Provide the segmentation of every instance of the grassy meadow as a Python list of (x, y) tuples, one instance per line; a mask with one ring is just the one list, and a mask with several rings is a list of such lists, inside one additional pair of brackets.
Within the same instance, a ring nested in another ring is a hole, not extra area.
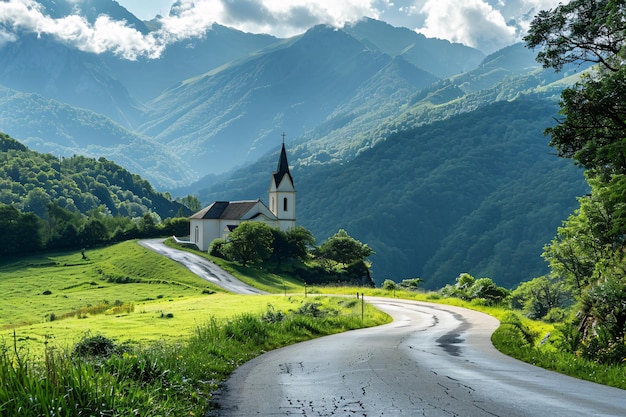
[(266, 351), (315, 337), (390, 322), (389, 316), (367, 305), (362, 320), (360, 303), (354, 299), (310, 295), (305, 297), (303, 286), (293, 279), (253, 269), (251, 274), (232, 264), (221, 265), (249, 283), (274, 294), (266, 295), (239, 295), (229, 294), (196, 276), (179, 264), (129, 241), (109, 247), (80, 252), (55, 253), (25, 258), (0, 261), (0, 288), (3, 298), (0, 308), (0, 379), (3, 383), (0, 393), (0, 415), (49, 416), (124, 416), (129, 415), (162, 416), (205, 415), (211, 407), (212, 395), (219, 385), (237, 366)]

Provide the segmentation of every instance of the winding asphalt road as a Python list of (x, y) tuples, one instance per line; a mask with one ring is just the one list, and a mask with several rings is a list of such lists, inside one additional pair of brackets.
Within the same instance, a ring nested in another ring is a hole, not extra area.
[[(220, 417), (277, 416), (359, 416), (494, 417), (577, 417), (626, 416), (626, 391), (580, 380), (542, 369), (513, 359), (498, 352), (491, 343), (490, 336), (499, 324), (497, 320), (485, 314), (461, 308), (395, 299), (369, 298), (369, 302), (394, 317), (393, 323), (375, 328), (357, 330), (304, 342), (267, 353), (241, 366), (226, 383), (218, 401)], [(161, 240), (142, 240), (141, 245), (176, 260), (203, 278), (232, 292), (246, 294), (258, 294), (262, 292), (239, 281), (204, 258), (165, 246)]]
[(499, 353), (490, 343), (490, 335), (498, 325), (497, 320), (485, 314), (460, 308), (400, 300), (371, 298), (367, 301), (394, 317), (393, 323), (380, 327), (347, 332), (294, 345), (267, 353), (243, 365), (229, 378), (219, 399), (219, 416), (412, 416), (445, 417), (454, 416), (498, 416), (505, 417), (528, 416), (570, 417), (579, 416), (626, 416), (626, 391), (583, 381), (526, 364)]
[(164, 239), (148, 239), (146, 240), (140, 240), (139, 244), (146, 248), (170, 258), (182, 264), (195, 274), (208, 281), (230, 292), (241, 294), (265, 294), (265, 292), (248, 285), (240, 281), (213, 263), (206, 259), (191, 253), (171, 248), (167, 246), (163, 243)]

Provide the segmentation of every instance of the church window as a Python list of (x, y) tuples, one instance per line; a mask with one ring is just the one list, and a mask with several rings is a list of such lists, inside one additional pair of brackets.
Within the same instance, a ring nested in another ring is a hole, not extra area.
[(286, 198), (284, 198), (283, 203), (283, 207), (284, 205), (283, 209), (284, 211), (288, 211), (288, 199)]

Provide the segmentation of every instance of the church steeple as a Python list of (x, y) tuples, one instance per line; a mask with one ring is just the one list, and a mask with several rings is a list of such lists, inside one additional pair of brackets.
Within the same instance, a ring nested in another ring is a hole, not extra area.
[(294, 185), (293, 178), (290, 173), (284, 141), (285, 134), (283, 132), (283, 141), (276, 171), (272, 175), (270, 186), (268, 193), (269, 199), (270, 209), (274, 215), (278, 218), (281, 230), (287, 230), (295, 226), (296, 214), (295, 210), (296, 192)]
[(277, 170), (273, 174), (274, 178), (274, 182), (275, 182), (277, 186), (281, 183), (285, 175), (287, 175), (291, 181), (293, 186), (293, 179), (290, 172), (287, 157), (285, 146), (283, 142), (281, 151), (277, 167)]

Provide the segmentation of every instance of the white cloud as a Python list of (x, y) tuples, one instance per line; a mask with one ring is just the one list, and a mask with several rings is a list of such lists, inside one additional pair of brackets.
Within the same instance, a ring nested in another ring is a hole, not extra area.
[[(153, 58), (159, 56), (165, 46), (154, 35), (144, 36), (135, 29), (130, 27), (123, 21), (114, 21), (105, 15), (100, 15), (92, 25), (79, 15), (71, 15), (58, 19), (54, 19), (42, 13), (40, 5), (33, 1), (27, 0), (12, 0), (0, 3), (0, 27), (15, 39), (14, 31), (22, 31), (53, 36), (60, 40), (88, 52), (99, 53), (110, 51), (127, 59), (134, 59), (142, 55)], [(8, 31), (12, 29), (13, 33)]]
[(145, 36), (123, 21), (115, 21), (104, 14), (91, 23), (77, 14), (55, 19), (45, 14), (41, 6), (33, 0), (2, 0), (0, 4), (0, 46), (16, 40), (21, 31), (53, 36), (84, 51), (99, 53), (109, 51), (127, 59), (135, 59), (139, 57), (158, 58), (169, 43), (204, 35), (214, 22), (252, 33), (267, 33), (280, 37), (287, 37), (302, 33), (316, 24), (325, 23), (338, 27), (366, 16), (386, 20), (393, 25), (410, 27), (426, 35), (466, 44), (488, 52), (520, 40), (527, 29), (530, 19), (538, 10), (556, 6), (558, 0), (345, 0), (294, 0), (287, 2), (283, 0), (181, 0), (171, 14), (161, 18), (161, 29)]
[(412, 10), (416, 10), (417, 4), (422, 3), (419, 13), (425, 16), (424, 24), (414, 29), (428, 36), (441, 38), (479, 48), (485, 52), (489, 53), (508, 45), (520, 41), (527, 31), (534, 16), (539, 10), (554, 8), (560, 1), (558, 0), (427, 0), (416, 2)]
[(516, 29), (508, 25), (501, 13), (483, 0), (466, 0), (461, 3), (455, 0), (428, 0), (420, 11), (427, 16), (425, 20), (425, 25), (417, 30), (427, 36), (445, 39), (475, 47), (481, 47), (492, 50), (497, 45), (510, 44), (515, 41)]

